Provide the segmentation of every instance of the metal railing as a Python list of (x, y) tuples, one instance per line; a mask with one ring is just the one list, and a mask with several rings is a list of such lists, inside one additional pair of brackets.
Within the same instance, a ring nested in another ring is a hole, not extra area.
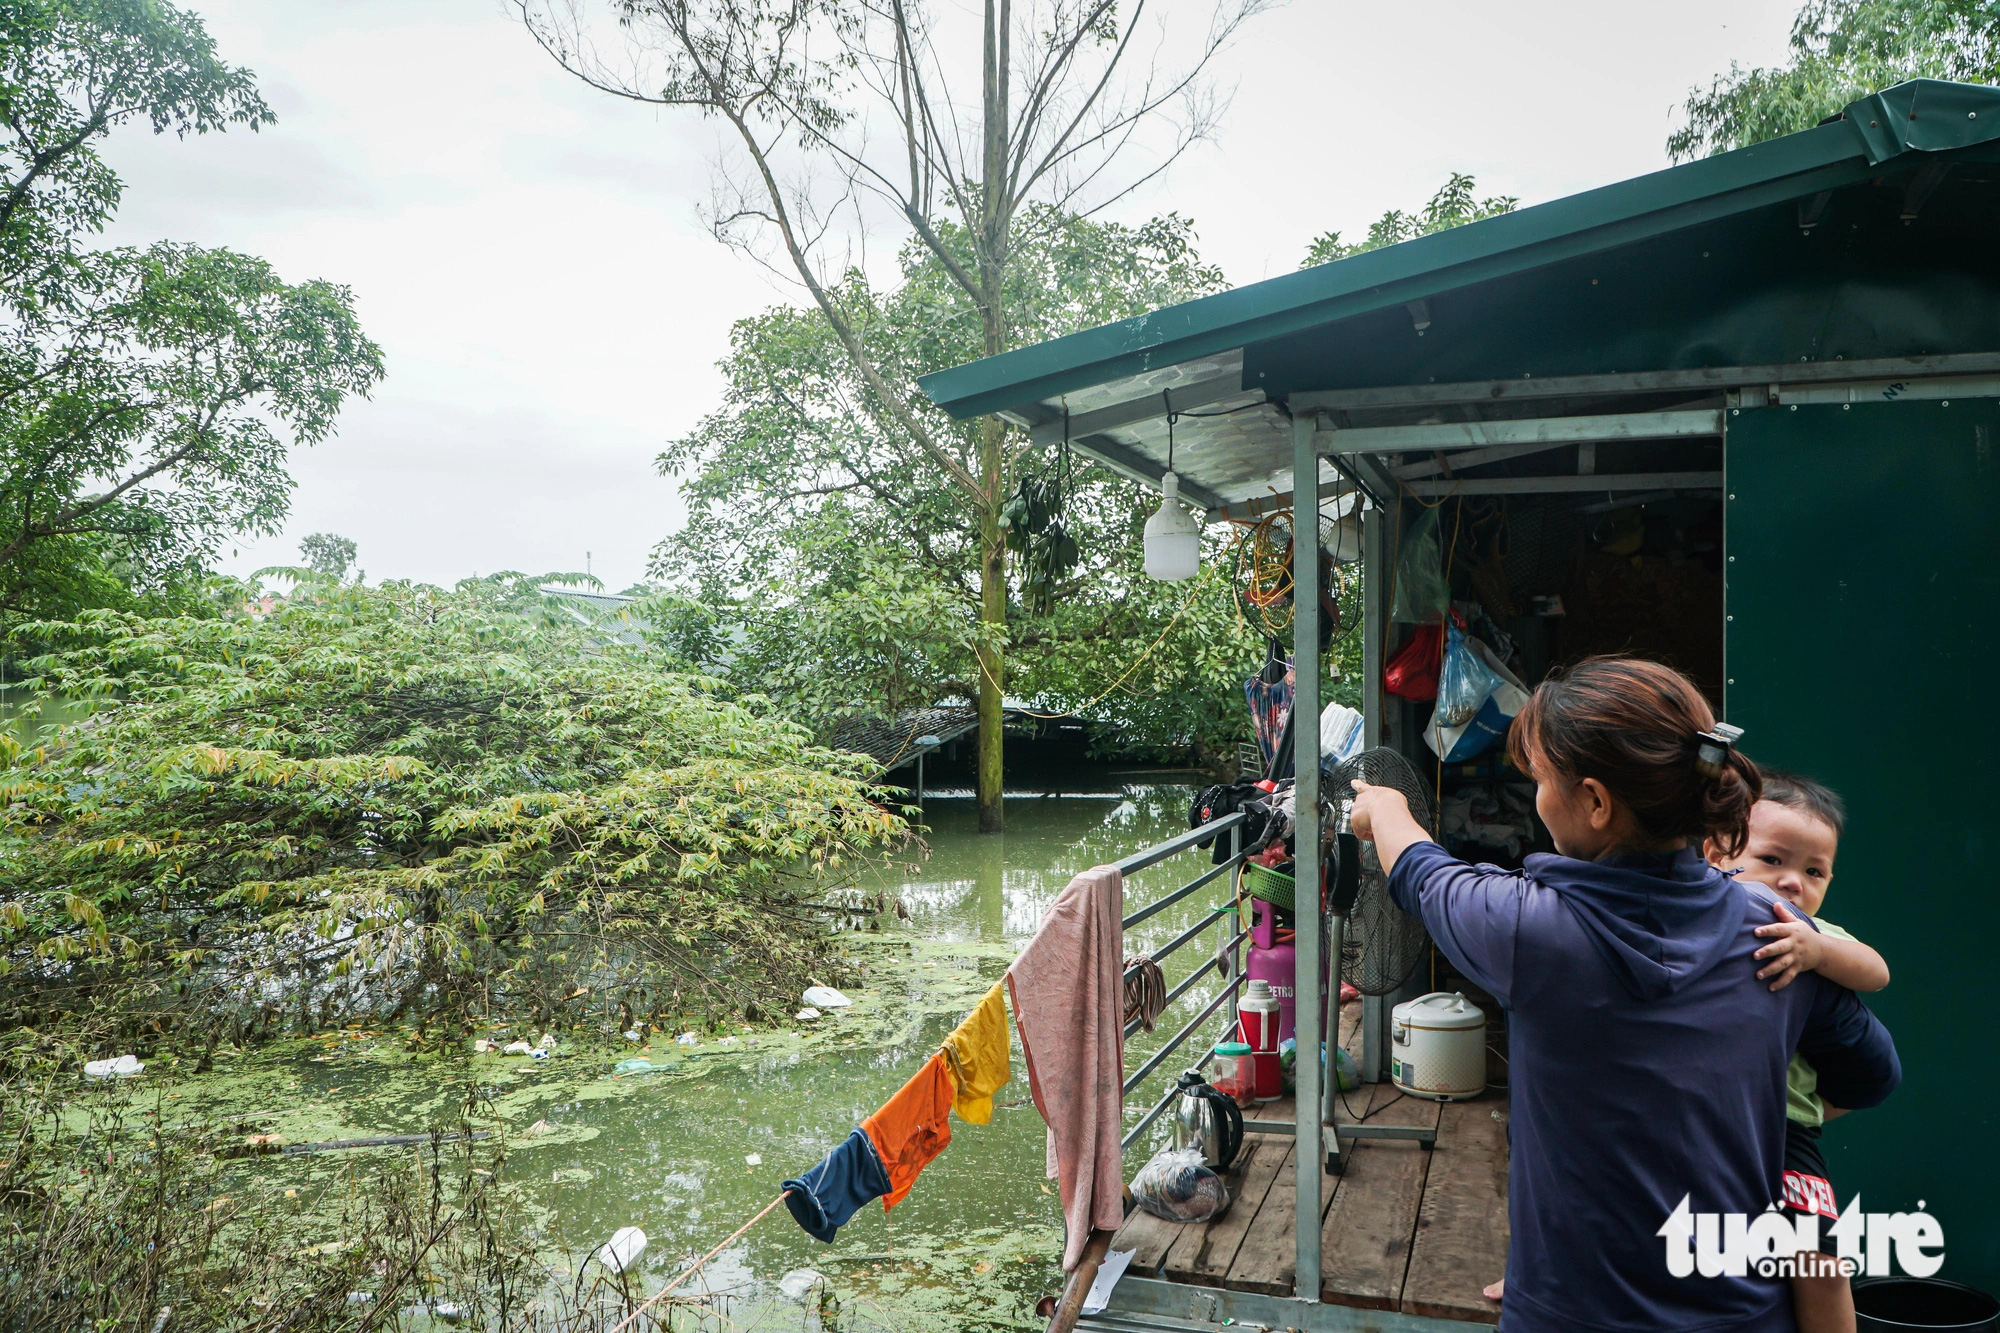
[[(1241, 950), (1247, 931), (1230, 929), (1236, 921), (1237, 904), (1233, 900), (1216, 905), (1166, 943), (1146, 956), (1157, 964), (1216, 926), (1216, 942), (1213, 955), (1166, 994), (1163, 1015), (1210, 973), (1219, 971), (1224, 981), (1185, 1025), (1125, 1078), (1122, 1090), (1126, 1095), (1155, 1072), (1199, 1030), (1244, 984)], [(1180, 902), (1220, 878), (1231, 874), (1243, 861), (1242, 828), (1247, 816), (1238, 811), (1152, 846), (1116, 863), (1124, 878), (1171, 859), (1209, 839), (1227, 836), (1230, 855), (1222, 862), (1122, 919), (1122, 928), (1126, 931)], [(1171, 1087), (1123, 1137), (1121, 1147), (1128, 1147), (1164, 1113), (1176, 1094)], [(1210, 1048), (1188, 1067), (1202, 1069), (1214, 1056)], [(1124, 1026), (1127, 1039), (1142, 1025), (1137, 1017)], [(1139, 972), (1136, 966), (1125, 971), (1127, 983)]]

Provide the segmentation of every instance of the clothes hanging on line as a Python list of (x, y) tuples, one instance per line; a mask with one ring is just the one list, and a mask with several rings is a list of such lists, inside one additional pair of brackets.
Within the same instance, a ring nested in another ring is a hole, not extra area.
[(861, 1125), (875, 1148), (889, 1182), (883, 1209), (890, 1210), (907, 1196), (921, 1171), (950, 1143), (949, 1113), (957, 1094), (943, 1055), (935, 1053), (895, 1095)]
[(1123, 1094), (1122, 876), (1115, 866), (1100, 866), (1076, 876), (1049, 908), (1037, 932), (1008, 970), (1015, 1021), (1022, 1043), (1033, 1101), (1048, 1127), (1047, 1175), (1057, 1181), (1066, 1224), (1064, 1271), (1075, 1270), (1093, 1228), (1117, 1229), (1124, 1221), (1121, 1135)]
[(832, 1243), (839, 1228), (847, 1223), (863, 1205), (889, 1192), (890, 1180), (868, 1134), (858, 1127), (818, 1164), (802, 1176), (784, 1181), (781, 1188), (789, 1192), (784, 1202), (794, 1218), (808, 1234), (823, 1242)]
[(954, 1111), (968, 1124), (985, 1125), (991, 1122), (993, 1094), (1010, 1080), (1010, 1040), (1005, 1003), (1006, 981), (1002, 978), (989, 991), (950, 1035), (946, 1036), (940, 1053), (946, 1057), (956, 1089)]

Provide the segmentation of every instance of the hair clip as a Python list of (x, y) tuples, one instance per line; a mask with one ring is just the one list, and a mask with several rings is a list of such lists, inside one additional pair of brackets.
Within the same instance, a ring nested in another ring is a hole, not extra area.
[(1717, 723), (1712, 730), (1697, 733), (1700, 743), (1696, 758), (1696, 766), (1699, 772), (1710, 778), (1720, 779), (1730, 751), (1745, 733), (1743, 728), (1724, 723)]

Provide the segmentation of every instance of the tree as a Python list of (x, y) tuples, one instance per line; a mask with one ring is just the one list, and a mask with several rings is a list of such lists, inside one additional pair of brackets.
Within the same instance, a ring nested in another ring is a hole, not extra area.
[(175, 243), (91, 251), (83, 243), (110, 219), (121, 185), (95, 148), (114, 128), (137, 121), (185, 135), (272, 122), (248, 71), (222, 64), (198, 18), (156, 0), (0, 0), (0, 411), (0, 612), (12, 617), (69, 613), (94, 604), (136, 605), (190, 590), (226, 535), (277, 532), (290, 501), (287, 447), (325, 440), (346, 397), (367, 392), (382, 374), (380, 351), (360, 332), (348, 290), (322, 281), (289, 285), (255, 257)]
[[(736, 325), (722, 406), (659, 456), (662, 471), (681, 478), (689, 520), (656, 549), (654, 574), (702, 591), (699, 599), (738, 633), (712, 636), (708, 668), (776, 699), (822, 734), (851, 713), (894, 717), (901, 709), (978, 695), (982, 625), (979, 527), (948, 480), (903, 449), (895, 425), (864, 406), (871, 389), (818, 312), (780, 305)], [(1054, 711), (1082, 707), (1115, 726), (1122, 749), (1184, 752), (1191, 742), (1213, 748), (1242, 734), (1241, 680), (1260, 658), (1259, 643), (1231, 608), (1231, 529), (1217, 525), (1204, 578), (1192, 587), (1143, 579), (1141, 535), (1159, 494), (1055, 448), (1022, 456), (1011, 468), (1024, 482), (1007, 508), (1016, 571), (1008, 589), (1006, 650), (1012, 690)], [(1132, 228), (1036, 206), (1019, 219), (1004, 299), (1021, 338), (1046, 339), (1224, 289), (1221, 272), (1199, 260), (1188, 220), (1170, 215)], [(925, 244), (904, 247), (900, 283), (880, 291), (857, 271), (829, 291), (886, 380), (903, 386), (903, 409), (969, 451), (979, 426), (945, 421), (910, 384), (918, 369), (976, 357), (982, 335), (976, 309)], [(686, 595), (648, 604), (644, 618), (689, 644)], [(962, 239), (949, 224), (940, 233), (948, 246)]]
[(330, 533), (313, 533), (301, 540), (299, 548), (300, 558), (307, 568), (323, 578), (336, 582), (344, 579), (352, 565), (358, 550), (356, 542), (349, 538)]
[(1415, 214), (1390, 209), (1371, 225), (1365, 240), (1357, 243), (1344, 243), (1338, 231), (1324, 232), (1310, 243), (1301, 267), (1315, 266), (1513, 211), (1519, 202), (1516, 196), (1491, 196), (1482, 200), (1475, 197), (1475, 177), (1455, 171), (1425, 206)]
[[(1008, 299), (1024, 213), (1038, 202), (1061, 212), (1092, 212), (1158, 175), (1212, 129), (1221, 104), (1201, 77), (1210, 60), (1269, 0), (1218, 0), (1205, 22), (1147, 25), (1145, 5), (1090, 0), (981, 0), (976, 26), (955, 10), (910, 0), (546, 0), (514, 0), (535, 40), (566, 69), (605, 92), (641, 103), (694, 110), (722, 125), (741, 157), (722, 167), (709, 219), (716, 235), (782, 267), (802, 286), (864, 390), (851, 404), (910, 465), (929, 468), (947, 481), (937, 496), (958, 508), (976, 537), (980, 629), (970, 648), (977, 662), (980, 824), (988, 832), (1001, 828), (1001, 721), (1007, 669), (1009, 591), (1003, 511), (1020, 473), (1024, 448), (992, 417), (968, 437), (913, 409), (907, 386), (871, 352), (862, 309), (850, 308), (853, 246), (875, 226), (891, 226), (927, 253), (977, 326), (976, 352), (991, 356), (1018, 344), (1023, 329)], [(601, 42), (593, 14), (616, 22), (616, 36)], [(926, 361), (903, 369), (905, 374), (942, 368)]]
[(265, 614), (151, 619), (109, 609), (22, 630), (54, 650), (28, 663), (36, 686), (94, 704), (94, 716), (30, 750), (0, 738), (8, 763), (0, 839), (10, 881), (0, 912), (0, 1000), (14, 1023), (96, 1009), (137, 1021), (300, 1023), (488, 1010), (611, 1017), (704, 1015), (778, 999), (830, 955), (807, 893), (865, 854), (902, 836), (902, 820), (871, 800), (856, 758), (812, 748), (802, 729), (716, 695), (704, 680), (663, 671), (648, 653), (605, 643), (566, 615), (534, 615), (541, 580), (499, 575), (457, 589), (324, 583)]
[(1706, 90), (1692, 90), (1685, 106), (1686, 123), (1671, 134), (1666, 147), (1673, 160), (1682, 161), (1751, 144), (1808, 128), (1862, 96), (1910, 79), (1924, 77), (1983, 83), (2000, 82), (2000, 5), (1991, 0), (1810, 0), (1796, 15), (1790, 37), (1790, 58), (1785, 65), (1745, 69), (1735, 63)]

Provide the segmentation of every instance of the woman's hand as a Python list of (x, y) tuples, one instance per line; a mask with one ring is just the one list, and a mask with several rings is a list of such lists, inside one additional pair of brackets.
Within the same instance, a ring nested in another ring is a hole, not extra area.
[(1402, 821), (1414, 822), (1409, 810), (1407, 799), (1402, 792), (1394, 788), (1371, 785), (1356, 778), (1352, 784), (1357, 793), (1350, 814), (1352, 828), (1357, 837), (1369, 841), (1376, 841), (1375, 829), (1378, 818), (1393, 820), (1399, 815)]
[(1385, 873), (1393, 869), (1398, 859), (1411, 845), (1430, 840), (1428, 834), (1412, 815), (1406, 797), (1394, 788), (1372, 785), (1357, 779), (1353, 784), (1357, 795), (1349, 813), (1352, 829), (1357, 837), (1375, 843), (1378, 860)]

